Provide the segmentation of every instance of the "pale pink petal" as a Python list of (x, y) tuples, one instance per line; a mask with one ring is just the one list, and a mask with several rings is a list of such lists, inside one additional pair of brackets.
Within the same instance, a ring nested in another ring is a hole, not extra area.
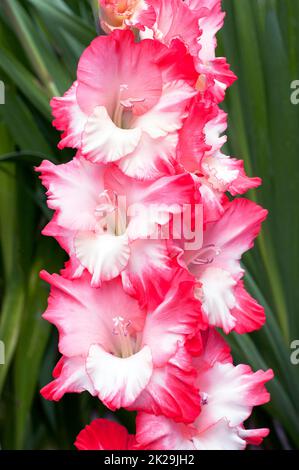
[(231, 427), (226, 419), (220, 419), (219, 421), (202, 431), (197, 436), (193, 438), (193, 442), (196, 450), (244, 450), (246, 446), (246, 441), (240, 437), (237, 427)]
[(245, 199), (236, 199), (226, 205), (226, 209), (222, 217), (215, 223), (209, 224), (204, 235), (204, 243), (208, 245), (213, 244), (219, 249), (219, 253), (215, 258), (213, 262), (213, 266), (222, 268), (237, 276), (242, 272), (239, 261), (243, 253), (253, 247), (254, 241), (260, 230), (261, 224), (267, 216), (267, 211), (260, 206), (249, 200)]
[(253, 373), (249, 366), (242, 365), (234, 366), (230, 363), (224, 364), (217, 362), (210, 369), (199, 370), (198, 383), (204, 403), (202, 407), (200, 415), (196, 421), (196, 426), (200, 432), (224, 418), (228, 421), (230, 426), (237, 426), (241, 424), (250, 416), (253, 407), (268, 402), (270, 397), (265, 387), (265, 383), (274, 377), (271, 369), (266, 372), (260, 371)]
[(62, 272), (63, 276), (70, 279), (75, 278), (80, 278), (83, 273), (85, 269), (76, 257), (73, 243), (74, 239), (74, 231), (70, 230), (66, 227), (62, 227), (57, 223), (58, 215), (57, 210), (53, 216), (49, 223), (46, 225), (42, 231), (42, 234), (46, 236), (54, 237), (62, 248), (64, 250), (69, 254), (70, 258), (66, 264), (64, 269)]
[(189, 204), (194, 204), (199, 201), (200, 198), (198, 194), (198, 184), (189, 173), (182, 173), (173, 176), (163, 177), (149, 186), (143, 195), (143, 199), (146, 204), (161, 204), (169, 207), (169, 211), (173, 214), (180, 212), (183, 206)]
[(136, 425), (136, 440), (140, 447), (147, 450), (196, 450), (192, 440), (192, 439), (196, 431), (192, 428), (183, 423), (177, 423), (167, 417), (144, 413), (143, 411), (137, 414)]
[(166, 417), (141, 412), (137, 414), (136, 426), (136, 432), (137, 448), (149, 450), (244, 450), (247, 443), (255, 445), (259, 445), (264, 437), (268, 435), (268, 429), (245, 430), (242, 426), (231, 426), (226, 418), (222, 418), (204, 429), (200, 430), (195, 428), (195, 424), (189, 425), (178, 423)]
[(206, 176), (207, 180), (211, 187), (215, 190), (224, 192), (228, 190), (230, 185), (233, 181), (237, 179), (239, 173), (238, 169), (231, 165), (231, 159), (228, 157), (223, 158), (210, 156), (203, 159), (201, 164), (203, 172)]
[(261, 178), (257, 177), (248, 177), (244, 170), (244, 161), (230, 158), (231, 164), (237, 166), (239, 171), (238, 176), (229, 186), (229, 191), (233, 196), (235, 195), (242, 194), (246, 192), (250, 189), (255, 188), (260, 186), (262, 182)]
[(220, 150), (227, 140), (226, 135), (222, 135), (227, 128), (227, 114), (217, 106), (213, 105), (212, 107), (213, 111), (212, 118), (206, 124), (204, 129), (206, 141), (207, 144), (210, 148), (206, 155), (213, 155), (216, 151)]
[(118, 276), (125, 268), (128, 262), (130, 255), (130, 249), (127, 235), (116, 236), (112, 234), (99, 234), (95, 232), (78, 232), (74, 241), (75, 252), (77, 257), (81, 263), (89, 272), (92, 276), (91, 283), (92, 286), (96, 287), (100, 285), (102, 281), (108, 281)]
[(241, 194), (252, 188), (257, 187), (261, 184), (261, 178), (251, 178), (247, 177), (244, 171), (243, 162), (232, 158), (226, 157), (219, 153), (219, 156), (213, 157), (211, 156), (203, 159), (202, 164), (202, 169), (206, 177), (208, 182), (214, 190), (223, 191), (221, 192), (229, 191), (232, 195)]
[[(198, 370), (202, 370), (205, 368), (209, 368), (215, 364), (216, 362), (227, 363), (227, 362), (232, 363), (232, 358), (229, 345), (225, 342), (224, 338), (219, 334), (215, 328), (210, 327), (204, 331), (200, 331), (196, 334), (201, 337), (202, 345), (202, 350), (198, 353), (194, 355), (193, 362)], [(188, 351), (191, 351), (188, 342), (187, 347)]]
[(86, 363), (86, 368), (99, 397), (107, 407), (113, 410), (122, 407), (126, 407), (132, 404), (147, 385), (152, 374), (153, 367), (150, 347), (145, 346), (135, 354), (129, 357), (123, 358), (114, 356), (108, 353), (99, 345), (94, 345), (90, 348)]
[(150, 4), (150, 0), (137, 0), (135, 9), (130, 19), (124, 22), (129, 26), (134, 26), (142, 30), (146, 28), (151, 28), (154, 24), (156, 20), (156, 13), (154, 9)]
[(186, 106), (192, 97), (196, 95), (196, 90), (183, 80), (178, 80), (166, 83), (163, 87), (161, 97), (157, 104), (146, 113), (138, 117), (133, 121), (132, 126), (140, 128), (154, 139), (167, 136), (168, 134), (179, 130), (182, 126), (183, 120), (186, 116)]
[(230, 274), (230, 273), (220, 268), (208, 267), (199, 278), (200, 283), (203, 285), (197, 289), (196, 296), (202, 301), (202, 309), (207, 318), (208, 323), (212, 326), (222, 327), (225, 333), (229, 333), (236, 326), (236, 318), (231, 314), (231, 310), (236, 304), (236, 300), (234, 292), (234, 287), (236, 286), (236, 282)]
[(199, 19), (199, 27), (202, 33), (201, 34), (199, 40), (201, 47), (199, 54), (200, 59), (205, 62), (211, 60), (215, 58), (215, 50), (217, 43), (216, 38), (216, 34), (221, 28), (223, 24), (225, 13), (221, 11), (221, 5), (219, 2), (214, 5), (210, 11), (206, 10), (206, 16), (202, 15)]
[(79, 148), (81, 147), (81, 143), (82, 135), (88, 116), (83, 112), (78, 104), (76, 96), (78, 82), (74, 82), (71, 88), (65, 93), (63, 97), (54, 97), (51, 101), (52, 112), (54, 117), (53, 125), (59, 130), (64, 132), (61, 137), (61, 140), (58, 146), (61, 150), (66, 147)]
[(145, 206), (154, 206), (158, 205), (169, 206), (169, 211), (173, 213), (179, 209), (180, 210), (182, 205), (197, 201), (199, 198), (197, 195), (197, 190), (199, 183), (196, 183), (191, 175), (187, 173), (182, 173), (174, 175), (162, 177), (155, 181), (144, 181), (133, 179), (124, 174), (116, 165), (109, 167), (109, 171), (105, 172), (105, 186), (111, 190), (119, 196), (124, 196), (126, 200), (127, 208), (136, 203), (139, 203)]
[[(128, 185), (131, 202), (134, 191), (135, 200), (140, 202), (136, 204), (131, 203), (128, 213), (130, 220), (127, 230), (130, 239), (145, 238), (150, 235), (152, 239), (169, 239), (173, 231), (172, 215), (178, 215), (183, 214), (187, 207), (192, 207), (199, 202), (198, 184), (189, 173), (182, 173), (174, 176), (162, 177), (150, 184), (139, 184), (138, 186), (134, 184)], [(157, 225), (166, 225), (163, 236), (159, 234)], [(182, 224), (179, 216), (179, 229)], [(179, 232), (179, 236), (183, 235)]]
[(247, 444), (253, 445), (256, 446), (260, 445), (263, 441), (264, 438), (268, 436), (270, 431), (266, 428), (252, 429), (245, 429), (241, 427), (240, 429), (239, 427), (239, 434), (241, 438), (246, 440)]
[(203, 62), (199, 59), (196, 64), (196, 69), (200, 76), (200, 81), (203, 85), (202, 90), (206, 99), (211, 100), (216, 103), (220, 103), (225, 97), (225, 93), (227, 88), (233, 84), (237, 78), (235, 74), (230, 70), (230, 66), (227, 62), (225, 58), (221, 57), (217, 57), (207, 62)]
[(81, 107), (87, 114), (91, 114), (96, 106), (104, 106), (111, 117), (120, 98), (124, 101), (130, 98), (141, 100), (134, 105), (134, 113), (141, 114), (145, 112), (158, 102), (161, 94), (162, 86), (161, 72), (155, 62), (158, 45), (151, 41), (142, 41), (134, 44), (134, 34), (130, 31), (115, 30), (108, 37), (100, 36), (93, 40), (91, 44), (82, 54), (78, 67), (78, 83), (77, 98)]
[(49, 384), (42, 388), (41, 393), (43, 397), (49, 400), (59, 401), (65, 393), (80, 393), (84, 391), (87, 391), (94, 396), (97, 394), (90, 379), (86, 371), (85, 364), (85, 358), (81, 356), (68, 358), (66, 357), (62, 357), (54, 370), (53, 375), (55, 380), (49, 383)]
[(77, 279), (81, 277), (84, 272), (85, 268), (84, 267), (75, 256), (71, 255), (69, 259), (65, 264), (64, 268), (61, 270), (60, 274), (64, 277), (70, 279)]
[(226, 200), (226, 196), (222, 193), (218, 191), (215, 191), (203, 178), (202, 183), (199, 189), (200, 194), (201, 194), (204, 211), (204, 219), (206, 223), (213, 222), (220, 218), (224, 211), (224, 204)]
[(147, 133), (143, 133), (142, 137), (135, 151), (129, 155), (121, 159), (119, 163), (119, 167), (126, 175), (143, 180), (153, 180), (165, 175), (174, 174), (174, 163), (178, 138), (178, 134), (176, 133), (169, 134), (165, 137), (157, 139), (152, 139)]
[(159, 207), (151, 207), (147, 206), (142, 203), (133, 204), (128, 210), (128, 213), (130, 220), (128, 224), (126, 232), (129, 238), (131, 243), (138, 240), (159, 239), (158, 234), (159, 230), (158, 223), (167, 223), (170, 217), (169, 213), (159, 210)]
[(197, 39), (199, 35), (198, 15), (189, 8), (186, 3), (181, 0), (147, 0), (154, 7), (156, 14), (156, 22), (154, 28), (154, 37), (169, 45), (174, 38), (178, 38), (183, 41), (191, 53), (195, 55), (199, 49), (199, 47)]
[(76, 158), (65, 164), (59, 165), (55, 165), (46, 160), (35, 170), (42, 173), (40, 177), (43, 184), (47, 189), (48, 207), (57, 211), (56, 220), (57, 224), (70, 230), (93, 230), (97, 224), (96, 213), (96, 208), (98, 204), (99, 194), (104, 191), (104, 167), (100, 165), (94, 165), (81, 158)]
[(84, 130), (82, 141), (82, 155), (94, 162), (100, 162), (107, 163), (119, 160), (121, 158), (131, 153), (136, 149), (141, 138), (141, 131), (139, 128), (129, 129), (123, 129), (116, 126), (109, 116), (105, 107), (97, 106), (89, 117)]
[(124, 292), (120, 278), (102, 284), (101, 288), (92, 288), (90, 284), (90, 275), (86, 273), (79, 279), (69, 280), (57, 275), (50, 275), (43, 270), (40, 277), (51, 284), (51, 294), (48, 301), (48, 307), (43, 317), (58, 328), (59, 334), (59, 351), (66, 356), (87, 356), (91, 345), (98, 344), (109, 350), (116, 347), (117, 336), (113, 334), (114, 325), (113, 318), (118, 317), (126, 317), (126, 320), (131, 322), (132, 326), (136, 331), (140, 331), (143, 327), (145, 312), (141, 310), (137, 301)]
[(164, 84), (162, 95), (159, 101), (151, 110), (135, 119), (132, 123), (132, 127), (141, 129), (143, 133), (139, 144), (135, 151), (122, 160), (119, 164), (121, 169), (129, 176), (144, 179), (153, 179), (174, 172), (173, 166), (176, 156), (176, 149), (178, 141), (178, 131), (182, 126), (184, 117), (188, 114), (185, 113), (187, 103), (196, 93), (192, 87), (182, 80), (178, 80)]

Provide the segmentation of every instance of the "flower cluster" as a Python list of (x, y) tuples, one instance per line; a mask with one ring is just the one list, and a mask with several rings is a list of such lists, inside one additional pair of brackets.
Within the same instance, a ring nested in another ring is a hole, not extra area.
[(259, 444), (268, 433), (267, 429), (245, 429), (243, 422), (250, 416), (253, 407), (270, 400), (264, 384), (274, 376), (271, 370), (254, 372), (246, 365), (234, 365), (229, 348), (216, 328), (227, 334), (232, 330), (241, 334), (259, 329), (265, 321), (264, 310), (245, 290), (240, 258), (252, 245), (268, 212), (246, 198), (232, 198), (260, 185), (260, 179), (246, 176), (242, 161), (226, 156), (221, 150), (225, 141), (226, 115), (218, 106), (235, 77), (225, 59), (215, 57), (216, 34), (223, 24), (224, 14), (219, 0), (99, 0), (102, 28), (108, 34), (95, 38), (83, 53), (78, 64), (77, 79), (63, 97), (56, 97), (51, 102), (55, 127), (62, 132), (59, 148), (71, 147), (76, 150), (74, 158), (66, 164), (57, 165), (45, 160), (37, 170), (47, 191), (48, 206), (55, 214), (42, 233), (55, 238), (70, 257), (60, 275), (42, 272), (41, 277), (51, 285), (51, 292), (44, 318), (57, 327), (61, 357), (53, 372), (54, 380), (40, 391), (46, 399), (60, 400), (65, 393), (88, 391), (112, 411), (122, 408), (137, 412), (136, 435), (130, 435), (120, 424), (103, 419), (95, 420), (79, 434), (75, 445), (80, 449), (244, 449), (248, 443)]

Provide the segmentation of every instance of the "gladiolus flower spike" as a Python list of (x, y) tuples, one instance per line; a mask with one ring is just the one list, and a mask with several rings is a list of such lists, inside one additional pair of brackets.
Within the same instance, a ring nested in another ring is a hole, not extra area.
[(240, 335), (260, 329), (265, 321), (264, 310), (246, 290), (243, 281), (244, 271), (240, 263), (242, 255), (251, 248), (268, 212), (248, 199), (236, 196), (260, 185), (260, 178), (246, 176), (242, 161), (224, 154), (221, 149), (226, 141), (227, 116), (219, 107), (227, 89), (236, 79), (225, 58), (216, 56), (216, 34), (223, 24), (224, 18), (220, 0), (99, 0), (100, 24), (105, 34), (95, 38), (81, 55), (74, 83), (63, 96), (52, 98), (53, 124), (61, 133), (59, 148), (69, 147), (76, 150), (73, 160), (57, 166), (46, 160), (36, 169), (46, 190), (48, 205), (53, 211), (53, 218), (43, 230), (44, 235), (54, 237), (69, 256), (60, 274), (41, 273), (41, 277), (51, 286), (47, 309), (43, 317), (58, 328), (60, 359), (53, 372), (53, 380), (40, 391), (45, 399), (58, 401), (67, 393), (88, 392), (113, 412), (121, 407), (136, 413), (136, 435), (132, 435), (119, 423), (100, 416), (78, 434), (75, 445), (80, 450), (167, 449), (171, 450), (244, 449), (249, 444), (259, 445), (268, 433), (268, 429), (249, 429), (244, 425), (254, 406), (266, 403), (270, 397), (264, 385), (274, 376), (271, 370), (253, 372), (248, 365), (235, 365), (228, 345), (216, 329), (226, 334), (233, 330)]

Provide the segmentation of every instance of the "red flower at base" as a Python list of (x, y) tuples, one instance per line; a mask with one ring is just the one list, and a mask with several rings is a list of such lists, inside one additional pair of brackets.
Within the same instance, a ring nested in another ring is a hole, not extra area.
[(135, 436), (129, 434), (126, 428), (115, 422), (104, 419), (98, 419), (93, 421), (90, 425), (87, 425), (78, 435), (74, 444), (78, 450), (132, 450), (136, 445)]

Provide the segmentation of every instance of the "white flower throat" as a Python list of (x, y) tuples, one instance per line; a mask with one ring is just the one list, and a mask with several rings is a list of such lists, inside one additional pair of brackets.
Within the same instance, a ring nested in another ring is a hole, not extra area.
[(140, 345), (141, 335), (135, 331), (130, 320), (126, 320), (123, 316), (117, 316), (112, 319), (113, 325), (112, 333), (114, 337), (115, 351), (116, 356), (125, 358), (131, 356), (140, 350)]
[(123, 235), (127, 228), (127, 220), (126, 207), (121, 207), (124, 205), (116, 193), (115, 191), (105, 190), (99, 195), (98, 200), (98, 204), (95, 210), (95, 214), (98, 221), (98, 231), (111, 234), (117, 236)]
[(112, 119), (116, 126), (123, 129), (130, 129), (132, 122), (132, 112), (133, 108), (136, 103), (140, 103), (145, 101), (145, 99), (141, 97), (134, 97), (130, 96), (128, 84), (121, 84), (120, 87), (118, 96)]

